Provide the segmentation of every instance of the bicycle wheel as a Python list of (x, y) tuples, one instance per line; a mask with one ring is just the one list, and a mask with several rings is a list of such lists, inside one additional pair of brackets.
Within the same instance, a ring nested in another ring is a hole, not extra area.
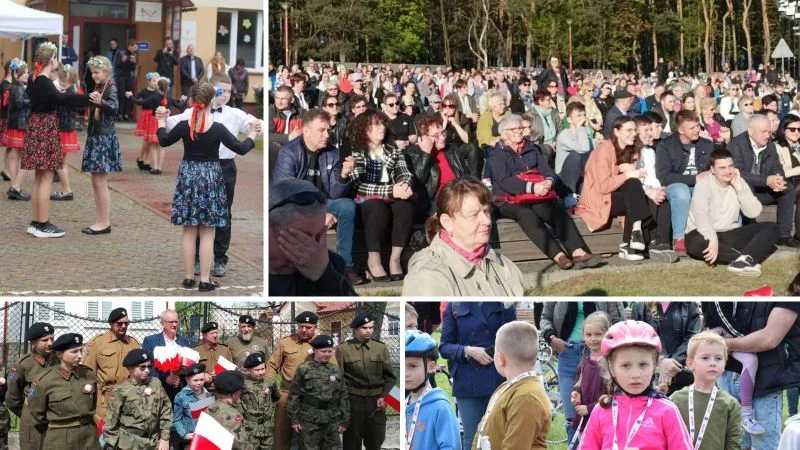
[(565, 422), (565, 418), (563, 410), (563, 404), (560, 394), (558, 384), (558, 376), (556, 368), (550, 361), (540, 363), (542, 381), (544, 385), (545, 391), (551, 404), (552, 419), (551, 426), (551, 430), (546, 441), (549, 444), (558, 444), (567, 442), (567, 434), (564, 426)]

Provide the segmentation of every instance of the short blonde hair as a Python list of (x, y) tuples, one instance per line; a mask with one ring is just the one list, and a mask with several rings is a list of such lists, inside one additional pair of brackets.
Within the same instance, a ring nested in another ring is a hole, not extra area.
[(416, 320), (419, 316), (419, 315), (415, 308), (409, 303), (405, 303), (405, 312), (406, 316), (408, 316), (412, 317)]
[(610, 327), (610, 320), (609, 315), (602, 311), (595, 311), (585, 318), (583, 323), (584, 329), (587, 324), (592, 323), (598, 324), (605, 333)]
[(719, 334), (709, 331), (704, 331), (691, 337), (688, 343), (687, 352), (687, 358), (694, 358), (698, 347), (702, 344), (717, 344), (722, 346), (724, 358), (727, 360), (728, 354), (728, 350), (726, 342)]
[(505, 100), (504, 96), (498, 93), (495, 93), (488, 96), (487, 101), (487, 107), (490, 111), (491, 110), (497, 105), (501, 103), (505, 106)]
[(716, 108), (717, 104), (715, 99), (711, 97), (706, 97), (700, 100), (700, 110), (701, 112), (707, 109), (712, 108)]
[(530, 323), (522, 321), (513, 321), (503, 325), (498, 329), (495, 340), (495, 347), (497, 352), (501, 352), (510, 360), (516, 363), (533, 365), (538, 355), (538, 331), (534, 325)]

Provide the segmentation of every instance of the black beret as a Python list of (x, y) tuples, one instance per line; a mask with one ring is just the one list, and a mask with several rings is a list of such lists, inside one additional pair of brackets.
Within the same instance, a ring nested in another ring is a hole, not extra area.
[(113, 309), (111, 312), (108, 317), (108, 323), (112, 323), (117, 321), (121, 318), (129, 316), (125, 308), (119, 308)]
[(226, 370), (217, 375), (214, 382), (216, 389), (216, 391), (222, 394), (231, 394), (240, 391), (244, 388), (244, 378), (242, 374), (234, 370)]
[(45, 336), (49, 336), (54, 334), (54, 330), (53, 326), (48, 323), (42, 322), (36, 322), (29, 327), (27, 334), (27, 340), (30, 341), (36, 340)]
[(298, 314), (295, 318), (295, 322), (300, 323), (317, 324), (319, 318), (315, 313), (308, 311)]
[(213, 321), (207, 323), (202, 327), (201, 332), (204, 333), (218, 329), (218, 323)]
[(353, 320), (350, 324), (350, 327), (354, 329), (362, 326), (370, 322), (374, 321), (370, 314), (366, 313), (359, 313)]
[(182, 375), (185, 377), (190, 377), (199, 374), (203, 373), (207, 370), (205, 364), (199, 363), (194, 363), (188, 367), (183, 370)]
[(243, 367), (247, 369), (253, 368), (266, 363), (266, 358), (264, 353), (259, 352), (249, 354), (244, 362)]
[(315, 349), (332, 348), (334, 344), (333, 337), (326, 335), (320, 335), (311, 340), (310, 345)]
[(133, 367), (145, 363), (149, 363), (151, 360), (150, 356), (145, 350), (138, 348), (129, 351), (125, 357), (123, 361), (123, 366), (127, 368)]
[(254, 319), (251, 315), (241, 315), (239, 318), (239, 324), (248, 324), (254, 327), (256, 326), (256, 323)]
[(54, 351), (65, 351), (74, 348), (83, 346), (83, 339), (82, 335), (74, 333), (67, 333), (58, 337), (50, 348)]
[(625, 89), (618, 89), (614, 92), (613, 96), (614, 100), (630, 98), (634, 97), (636, 96)]

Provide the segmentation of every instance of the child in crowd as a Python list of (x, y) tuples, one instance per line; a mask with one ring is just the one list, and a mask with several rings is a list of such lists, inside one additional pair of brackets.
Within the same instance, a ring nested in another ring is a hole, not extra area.
[(580, 420), (573, 420), (572, 425), (575, 432), (569, 446), (573, 449), (579, 435), (585, 430), (588, 419), (600, 396), (605, 393), (606, 380), (604, 379), (600, 362), (602, 360), (601, 345), (603, 338), (610, 326), (610, 320), (607, 314), (601, 311), (595, 311), (585, 318), (583, 325), (583, 339), (590, 353), (585, 355), (578, 367), (576, 384), (571, 395), (571, 401)]
[(670, 399), (679, 409), (685, 424), (687, 425), (696, 450), (713, 450), (717, 449), (740, 450), (743, 433), (741, 415), (741, 408), (737, 400), (729, 394), (716, 387), (716, 382), (725, 369), (727, 358), (727, 347), (723, 338), (715, 333), (706, 331), (695, 335), (689, 341), (687, 349), (687, 365), (694, 373), (694, 383), (672, 394)]
[[(156, 72), (146, 73), (147, 86), (135, 95), (130, 91), (125, 92), (125, 96), (134, 103), (142, 106), (136, 128), (135, 135), (144, 138), (137, 163), (139, 170), (145, 170), (155, 175), (162, 174), (159, 162), (163, 163), (163, 159), (159, 153), (160, 148), (156, 134), (157, 128), (157, 121), (155, 117), (155, 109), (159, 106), (167, 106), (166, 95), (166, 89), (167, 85), (163, 85), (163, 91), (159, 85), (160, 75)], [(149, 159), (153, 162), (152, 166), (147, 163)]]
[(90, 68), (95, 87), (89, 113), (89, 123), (87, 131), (87, 140), (83, 154), (82, 171), (91, 173), (96, 208), (96, 216), (94, 224), (81, 230), (84, 234), (91, 235), (107, 234), (111, 232), (110, 219), (110, 193), (108, 187), (108, 174), (122, 171), (120, 146), (115, 131), (115, 125), (114, 121), (119, 107), (117, 89), (113, 80), (113, 67), (108, 59), (103, 56), (96, 56), (89, 60), (87, 64)]
[[(7, 60), (3, 66), (4, 70), (4, 76), (0, 84), (0, 145), (2, 145), (2, 140), (7, 124), (7, 105), (10, 94), (10, 90), (12, 83), (12, 71), (10, 67), (12, 60)], [(10, 149), (7, 148), (5, 152), (4, 163), (2, 170), (0, 170), (0, 177), (2, 177), (3, 181), (11, 181), (11, 177), (8, 175), (11, 171), (9, 164), (8, 154), (10, 153)]]
[(446, 449), (461, 450), (461, 441), (459, 425), (446, 393), (441, 388), (432, 388), (427, 380), (435, 371), (439, 356), (436, 343), (428, 334), (415, 330), (407, 330), (405, 334), (405, 389), (409, 394), (406, 400), (406, 449), (411, 450)]
[(612, 325), (602, 340), (601, 350), (614, 394), (601, 396), (598, 402), (600, 408), (594, 408), (586, 427), (580, 449), (591, 450), (652, 448), (688, 450), (693, 448), (690, 438), (677, 407), (652, 387), (655, 370), (662, 347), (659, 337), (651, 326), (643, 322), (628, 320)]
[(184, 369), (183, 375), (187, 385), (175, 396), (173, 411), (173, 424), (175, 431), (182, 440), (178, 448), (181, 450), (185, 448), (193, 438), (198, 419), (193, 418), (192, 411), (192, 407), (196, 405), (203, 405), (209, 403), (211, 395), (204, 387), (205, 379), (205, 365), (200, 363), (196, 363)]
[[(65, 155), (80, 151), (80, 147), (75, 126), (75, 117), (76, 111), (82, 111), (83, 108), (78, 109), (68, 106), (61, 106), (57, 107), (59, 123), (59, 132), (62, 150)], [(69, 65), (61, 65), (60, 62), (58, 70), (53, 72), (54, 83), (59, 92), (73, 94), (77, 92), (75, 87), (78, 80), (77, 72)], [(54, 201), (70, 201), (74, 199), (74, 195), (69, 182), (69, 170), (66, 166), (66, 162), (63, 162), (61, 167), (57, 172), (60, 181), (61, 191), (51, 194), (50, 199)]]
[(9, 166), (9, 174), (12, 183), (6, 195), (9, 199), (26, 201), (31, 199), (30, 195), (22, 191), (23, 179), (26, 171), (20, 168), (20, 164), (28, 121), (30, 116), (30, 101), (26, 89), (29, 78), (28, 66), (24, 61), (14, 58), (11, 62), (10, 67), (12, 76), (8, 96), (3, 102), (6, 106), (8, 119), (1, 143), (9, 150), (6, 156)]
[(485, 450), (505, 448), (516, 449), (547, 450), (546, 439), (551, 429), (551, 405), (539, 377), (535, 375), (534, 369), (538, 352), (538, 332), (532, 324), (521, 321), (512, 321), (501, 326), (496, 334), (494, 364), (498, 372), (508, 380), (497, 388), (490, 400), (484, 415), (480, 423), (472, 446), (472, 450)]
[(417, 330), (418, 320), (419, 315), (413, 305), (409, 303), (405, 303), (405, 330), (409, 331), (412, 330)]
[(194, 273), (195, 241), (199, 234), (200, 282), (198, 287), (200, 291), (211, 291), (219, 285), (210, 280), (211, 262), (214, 255), (213, 248), (215, 228), (228, 225), (229, 221), (226, 192), (219, 158), (221, 145), (240, 155), (247, 154), (254, 146), (254, 139), (261, 130), (260, 121), (250, 121), (248, 138), (241, 143), (221, 124), (212, 120), (210, 111), (215, 94), (215, 88), (211, 83), (203, 82), (194, 86), (191, 91), (192, 115), (190, 119), (181, 121), (167, 134), (165, 127), (168, 110), (161, 105), (157, 110), (159, 144), (164, 147), (169, 146), (182, 139), (184, 146), (184, 156), (179, 169), (173, 204), (171, 223), (183, 226), (183, 255), (185, 275), (183, 287), (191, 290), (195, 285)]

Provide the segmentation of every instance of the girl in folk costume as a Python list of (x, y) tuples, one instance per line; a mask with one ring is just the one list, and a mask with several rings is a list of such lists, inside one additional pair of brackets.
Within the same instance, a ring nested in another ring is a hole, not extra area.
[(49, 221), (49, 204), (53, 173), (62, 167), (64, 159), (58, 127), (58, 118), (56, 110), (58, 106), (85, 107), (89, 105), (90, 95), (60, 93), (50, 78), (50, 74), (58, 64), (56, 59), (57, 49), (53, 42), (46, 41), (38, 47), (34, 57), (35, 70), (33, 80), (28, 83), (27, 89), (32, 113), (25, 136), (22, 157), (22, 168), (26, 170), (35, 170), (35, 179), (32, 199), (33, 217), (27, 231), (34, 236), (44, 238), (61, 237), (66, 233)]
[[(2, 142), (2, 137), (5, 131), (7, 123), (7, 107), (5, 104), (4, 99), (6, 99), (10, 96), (10, 91), (12, 79), (12, 72), (10, 66), (12, 61), (10, 60), (5, 62), (4, 67), (4, 76), (0, 84), (0, 145)], [(3, 168), (0, 172), (0, 176), (5, 181), (11, 181), (9, 174), (11, 171), (9, 164), (8, 154), (10, 153), (10, 149), (6, 148)], [(6, 92), (9, 92), (8, 96)]]
[[(57, 110), (58, 112), (59, 134), (64, 155), (80, 151), (80, 147), (75, 126), (75, 113), (82, 113), (83, 108), (78, 109), (67, 106), (59, 106)], [(59, 69), (53, 72), (56, 86), (60, 92), (72, 94), (76, 93), (77, 91), (75, 86), (78, 80), (78, 75), (74, 68), (70, 65), (59, 65)], [(65, 161), (57, 172), (60, 180), (61, 187), (61, 191), (51, 194), (50, 199), (56, 201), (70, 201), (74, 199), (74, 195), (69, 182), (69, 171)]]
[(81, 231), (89, 235), (107, 234), (111, 232), (110, 219), (110, 195), (108, 187), (108, 174), (122, 171), (120, 146), (115, 131), (114, 119), (117, 113), (119, 104), (117, 94), (117, 89), (113, 81), (113, 69), (110, 61), (105, 56), (96, 56), (87, 61), (96, 88), (90, 95), (92, 101), (89, 112), (89, 124), (87, 130), (87, 140), (83, 154), (82, 172), (91, 172), (96, 209), (95, 223)]
[(210, 280), (215, 228), (227, 226), (227, 199), (219, 157), (219, 147), (223, 144), (237, 154), (244, 155), (254, 147), (254, 139), (260, 131), (260, 121), (251, 122), (248, 138), (241, 143), (223, 125), (212, 120), (210, 110), (215, 94), (215, 88), (211, 83), (202, 82), (192, 87), (191, 96), (192, 118), (179, 122), (168, 134), (165, 128), (168, 111), (164, 106), (157, 109), (158, 127), (157, 135), (161, 146), (169, 146), (182, 139), (184, 146), (184, 156), (179, 169), (173, 203), (171, 223), (183, 226), (183, 256), (185, 275), (183, 287), (189, 289), (195, 286), (194, 272), (195, 244), (198, 234), (200, 238), (200, 291), (211, 291), (219, 285)]
[[(158, 139), (156, 135), (157, 127), (157, 121), (155, 117), (155, 109), (159, 106), (167, 106), (166, 95), (166, 87), (159, 86), (160, 75), (156, 72), (146, 73), (147, 86), (135, 95), (130, 91), (125, 92), (125, 96), (138, 105), (143, 106), (138, 120), (135, 134), (144, 138), (137, 163), (138, 169), (148, 171), (152, 174), (161, 174), (163, 159), (163, 151), (159, 152)], [(148, 158), (152, 161), (153, 165), (147, 164)]]
[(30, 101), (25, 89), (29, 79), (28, 65), (15, 57), (10, 63), (11, 75), (11, 84), (3, 95), (2, 103), (5, 107), (8, 119), (2, 138), (2, 144), (8, 149), (6, 158), (9, 166), (9, 174), (12, 183), (7, 193), (8, 198), (14, 200), (30, 200), (30, 195), (22, 191), (21, 186), (26, 171), (19, 169), (27, 124), (30, 114)]

